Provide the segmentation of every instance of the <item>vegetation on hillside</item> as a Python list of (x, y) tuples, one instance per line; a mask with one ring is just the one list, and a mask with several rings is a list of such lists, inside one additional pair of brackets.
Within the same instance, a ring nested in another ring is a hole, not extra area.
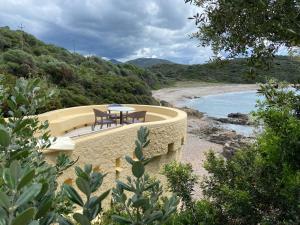
[(55, 108), (92, 104), (109, 103), (115, 102), (124, 103), (156, 104), (155, 100), (151, 96), (151, 89), (160, 87), (163, 82), (163, 77), (159, 78), (152, 73), (136, 66), (127, 64), (121, 65), (115, 65), (97, 57), (85, 57), (76, 53), (72, 53), (65, 49), (52, 45), (44, 43), (33, 36), (24, 32), (10, 30), (7, 26), (0, 28), (0, 74), (5, 74), (5, 82), (9, 85), (13, 85), (17, 77), (22, 77), (26, 78), (39, 77), (44, 79), (51, 86), (56, 86), (59, 92), (56, 102), (53, 106)]
[(255, 75), (251, 74), (249, 71), (248, 63), (246, 59), (218, 60), (206, 64), (194, 65), (190, 65), (174, 64), (170, 65), (166, 64), (161, 64), (153, 66), (149, 68), (152, 72), (165, 78), (169, 81), (196, 80), (210, 82), (242, 83), (254, 83), (258, 82), (265, 83), (268, 79), (272, 78), (293, 83), (296, 83), (300, 81), (300, 58), (298, 57), (278, 56), (274, 58), (274, 62), (269, 69), (256, 69)]
[(129, 64), (138, 66), (142, 68), (147, 68), (155, 65), (162, 64), (174, 64), (174, 63), (170, 61), (165, 59), (151, 58), (138, 58), (136, 59), (127, 61), (126, 63)]

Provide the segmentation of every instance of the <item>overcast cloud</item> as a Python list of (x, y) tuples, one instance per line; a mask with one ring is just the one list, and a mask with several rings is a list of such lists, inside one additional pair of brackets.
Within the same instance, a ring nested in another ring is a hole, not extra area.
[(117, 59), (123, 61), (140, 57), (152, 57), (168, 59), (180, 63), (194, 64), (206, 62), (212, 55), (210, 48), (197, 47), (198, 45), (197, 40), (190, 40), (189, 35), (196, 30), (195, 25), (187, 18), (199, 10), (188, 4), (184, 4), (184, 0), (0, 0), (0, 26), (9, 26), (13, 29), (17, 29), (20, 24), (24, 25), (24, 30), (36, 36), (46, 42), (55, 44), (71, 50), (75, 47), (76, 51), (83, 54), (93, 54), (104, 57)]

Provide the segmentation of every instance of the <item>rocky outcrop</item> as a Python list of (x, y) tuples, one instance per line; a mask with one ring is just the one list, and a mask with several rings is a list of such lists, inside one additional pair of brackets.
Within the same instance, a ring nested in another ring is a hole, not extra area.
[(237, 113), (230, 113), (227, 118), (211, 118), (213, 119), (220, 122), (225, 123), (235, 124), (242, 125), (252, 125), (252, 123), (249, 119), (249, 116), (247, 114)]
[(220, 127), (217, 122), (210, 122), (207, 126), (203, 126), (199, 128), (190, 131), (190, 133), (194, 134), (200, 137), (201, 138), (214, 143), (219, 144), (223, 146), (223, 151), (222, 153), (224, 157), (229, 158), (233, 156), (236, 151), (236, 150), (247, 147), (253, 140), (253, 138), (247, 137), (244, 136), (236, 133), (235, 131), (231, 130), (227, 130), (223, 128)]
[(203, 117), (204, 115), (203, 113), (197, 110), (186, 107), (181, 107), (183, 108), (178, 108), (181, 110), (186, 112), (188, 116), (193, 117), (199, 118), (199, 119)]

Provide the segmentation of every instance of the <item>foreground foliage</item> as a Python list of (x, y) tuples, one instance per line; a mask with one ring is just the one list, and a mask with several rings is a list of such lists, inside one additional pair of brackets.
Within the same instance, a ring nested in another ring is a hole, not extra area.
[[(6, 120), (3, 113), (0, 114), (0, 225), (47, 225), (55, 223), (62, 225), (70, 225), (74, 224), (89, 225), (100, 219), (103, 211), (101, 202), (108, 196), (110, 189), (99, 194), (105, 175), (101, 173), (90, 165), (86, 165), (82, 168), (75, 166), (76, 180), (76, 189), (72, 185), (69, 179), (60, 187), (57, 182), (58, 177), (62, 175), (64, 171), (77, 162), (72, 161), (65, 155), (59, 155), (54, 165), (47, 164), (42, 153), (43, 149), (48, 148), (55, 139), (51, 138), (47, 129), (49, 124), (39, 122), (37, 116), (31, 116), (52, 98), (53, 92), (46, 89), (40, 88), (40, 79), (18, 79), (13, 89), (0, 86), (0, 97), (1, 109), (6, 107), (9, 116)], [(115, 216), (111, 214), (107, 220), (111, 223), (112, 219), (123, 224), (160, 224), (165, 221), (175, 212), (178, 202), (175, 197), (161, 199), (163, 191), (159, 181), (155, 181), (145, 174), (145, 166), (152, 159), (146, 159), (142, 151), (149, 143), (148, 137), (149, 131), (143, 126), (138, 132), (135, 153), (137, 160), (127, 156), (126, 158), (132, 166), (132, 172), (135, 178), (127, 177), (128, 183), (118, 181), (113, 193), (114, 204), (121, 207)], [(126, 192), (132, 192), (133, 196), (126, 198)]]
[(287, 90), (285, 85), (273, 83), (269, 83), (261, 88), (260, 92), (266, 97), (266, 100), (260, 103), (256, 116), (264, 124), (264, 130), (262, 134), (258, 136), (257, 141), (250, 149), (238, 151), (233, 158), (227, 161), (210, 153), (207, 161), (205, 167), (210, 174), (202, 185), (204, 192), (217, 211), (223, 224), (299, 224), (300, 220), (300, 166), (300, 121), (298, 115), (300, 95), (294, 90)]
[(145, 167), (151, 160), (144, 157), (143, 150), (149, 144), (149, 140), (147, 138), (150, 132), (143, 126), (138, 132), (138, 139), (136, 142), (136, 147), (134, 153), (136, 157), (135, 160), (129, 156), (126, 156), (126, 160), (132, 167), (132, 173), (135, 178), (127, 177), (127, 183), (117, 180), (117, 186), (113, 190), (113, 200), (117, 205), (118, 207), (122, 207), (126, 216), (115, 215), (111, 216), (113, 220), (121, 224), (143, 225), (144, 224), (162, 224), (169, 219), (169, 218), (176, 210), (178, 202), (177, 198), (175, 197), (160, 199), (163, 191), (159, 181), (152, 180), (145, 172)]

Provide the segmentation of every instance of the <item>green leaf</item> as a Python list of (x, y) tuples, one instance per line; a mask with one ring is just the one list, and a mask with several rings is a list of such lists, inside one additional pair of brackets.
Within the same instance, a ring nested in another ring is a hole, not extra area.
[(22, 206), (22, 205), (27, 203), (34, 199), (40, 192), (42, 187), (42, 185), (40, 184), (33, 184), (25, 190), (19, 197), (16, 203), (15, 202), (16, 207)]
[(19, 183), (17, 187), (17, 190), (20, 190), (30, 182), (31, 182), (33, 178), (35, 175), (35, 170), (33, 170), (29, 171), (26, 175), (25, 174), (22, 178)]
[(21, 169), (20, 163), (17, 161), (13, 161), (10, 166), (10, 170), (9, 168), (11, 179), (10, 177), (11, 184), (13, 189), (15, 189), (17, 185), (19, 177), (20, 177)]
[(89, 180), (89, 178), (88, 174), (85, 173), (80, 167), (76, 166), (75, 168), (75, 172), (78, 177), (81, 177), (85, 179), (85, 180)]
[(81, 214), (77, 213), (76, 212), (73, 216), (74, 219), (81, 225), (91, 225), (91, 224), (87, 217)]
[(8, 197), (5, 193), (1, 192), (0, 193), (0, 207), (2, 207), (8, 209), (10, 204), (9, 202), (9, 198)]
[(28, 224), (31, 225), (40, 225), (40, 223), (39, 222), (35, 220), (36, 221), (32, 221)]
[(43, 201), (39, 207), (37, 212), (35, 218), (38, 219), (46, 215), (49, 211), (52, 205), (52, 203), (53, 199), (50, 197), (47, 198), (47, 199)]
[(132, 165), (135, 161), (129, 156), (126, 155), (125, 158), (128, 163)]
[(146, 223), (148, 224), (152, 224), (155, 220), (158, 220), (162, 218), (163, 217), (163, 213), (160, 211), (155, 211), (151, 214), (150, 214), (148, 219)]
[(79, 176), (76, 180), (77, 187), (88, 197), (90, 196), (91, 192), (90, 186), (88, 182), (84, 179), (80, 177)]
[(4, 182), (9, 188), (14, 189), (14, 182), (13, 182), (11, 174), (9, 169), (7, 168), (6, 167), (3, 171), (3, 178)]
[(10, 136), (6, 129), (2, 126), (0, 128), (0, 145), (4, 147), (8, 147), (10, 143)]
[(142, 148), (141, 146), (137, 146), (135, 149), (135, 156), (140, 160), (142, 160), (143, 157)]
[(111, 190), (107, 190), (107, 191), (103, 193), (98, 197), (97, 201), (100, 203), (109, 195), (110, 191)]
[(133, 207), (137, 207), (135, 208), (140, 207), (146, 208), (144, 207), (148, 204), (149, 200), (146, 198), (140, 198), (135, 201), (133, 201)]
[(48, 190), (49, 186), (48, 183), (42, 183), (42, 187), (40, 192), (36, 197), (36, 199), (40, 199), (45, 195)]
[(92, 170), (92, 165), (90, 164), (86, 164), (84, 167), (84, 169), (85, 173), (90, 174)]
[(79, 195), (74, 188), (66, 184), (65, 183), (64, 188), (65, 192), (68, 198), (73, 202), (81, 206), (85, 205), (84, 204), (83, 201)]
[(35, 212), (34, 208), (32, 207), (27, 209), (21, 213), (12, 221), (12, 225), (28, 225), (33, 219)]
[(118, 185), (123, 189), (129, 191), (133, 191), (131, 187), (130, 186), (126, 184), (121, 181), (116, 180), (118, 181), (116, 181), (117, 185)]
[(124, 217), (116, 215), (112, 215), (112, 219), (117, 222), (121, 224), (132, 224), (132, 221)]
[(58, 224), (61, 225), (73, 225), (73, 223), (72, 223), (67, 219), (61, 216), (59, 216), (57, 220), (58, 220)]
[(132, 167), (132, 172), (135, 177), (139, 178), (143, 176), (145, 170), (144, 166), (140, 161), (136, 161), (136, 163), (135, 161)]

